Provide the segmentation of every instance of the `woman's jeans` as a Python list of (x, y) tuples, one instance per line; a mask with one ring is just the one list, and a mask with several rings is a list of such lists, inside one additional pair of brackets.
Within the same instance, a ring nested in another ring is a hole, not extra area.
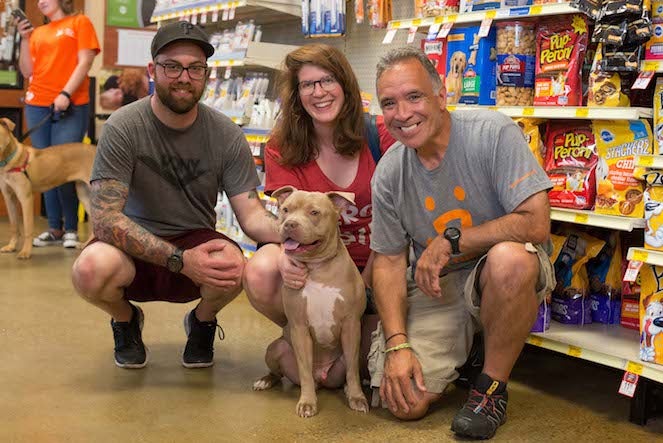
[[(60, 119), (59, 112), (30, 135), (33, 148), (41, 149), (55, 145), (76, 142), (82, 142), (87, 130), (88, 122), (89, 104), (72, 106), (67, 115)], [(77, 231), (78, 221), (78, 200), (73, 181), (44, 192), (44, 197), (49, 229), (56, 230)], [(35, 126), (50, 113), (50, 107), (25, 105), (25, 114), (29, 129)]]

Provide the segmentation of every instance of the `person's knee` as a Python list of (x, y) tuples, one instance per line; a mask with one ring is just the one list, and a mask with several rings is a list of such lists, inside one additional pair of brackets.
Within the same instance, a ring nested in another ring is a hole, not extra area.
[(485, 265), (482, 272), (487, 283), (498, 288), (510, 289), (515, 289), (519, 287), (534, 287), (539, 271), (539, 265), (537, 255), (526, 250), (523, 244), (511, 242), (504, 242), (496, 245), (490, 250), (487, 256)]
[(242, 279), (244, 288), (251, 303), (260, 306), (270, 306), (277, 301), (278, 281), (280, 277), (277, 265), (277, 258), (271, 254), (256, 255), (250, 260), (245, 265)]
[(127, 263), (123, 263), (123, 258), (115, 254), (107, 254), (102, 251), (98, 251), (94, 248), (90, 246), (90, 250), (84, 250), (75, 262), (72, 268), (72, 272), (71, 276), (73, 285), (78, 294), (84, 298), (89, 299), (94, 299), (100, 297), (106, 287), (111, 284), (120, 287), (131, 282), (135, 272), (131, 266)]
[(399, 420), (408, 421), (418, 420), (422, 418), (427, 414), (431, 404), (431, 400), (424, 397), (413, 406), (409, 408), (408, 412), (401, 410), (394, 411), (390, 411), (394, 417), (398, 418)]

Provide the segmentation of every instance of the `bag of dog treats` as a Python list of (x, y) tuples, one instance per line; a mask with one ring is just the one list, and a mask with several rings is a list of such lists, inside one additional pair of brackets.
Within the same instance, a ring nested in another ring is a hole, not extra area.
[(596, 170), (597, 178), (597, 191), (595, 212), (603, 214), (640, 218), (644, 217), (644, 205), (643, 200), (644, 184), (633, 176), (634, 170), (634, 155), (652, 154), (652, 139), (651, 130), (646, 120), (620, 121), (598, 120), (593, 122), (594, 131), (599, 159)]
[(545, 147), (546, 151), (544, 167), (554, 186), (549, 192), (550, 206), (577, 209), (591, 209), (594, 204), (596, 189), (596, 179), (595, 170), (598, 159), (595, 150), (594, 134), (589, 123), (585, 121), (548, 121), (545, 139)]
[(548, 20), (540, 24), (537, 36), (537, 54), (536, 61), (534, 105), (567, 106), (578, 106), (582, 104), (581, 69), (589, 38), (587, 22), (585, 16), (577, 14)]
[(542, 119), (524, 118), (515, 118), (514, 120), (521, 129), (522, 130), (529, 147), (532, 153), (539, 164), (539, 165), (543, 167), (544, 163), (543, 155), (545, 148), (540, 132), (539, 125), (544, 122)]
[(663, 251), (663, 186), (648, 186), (644, 193), (644, 214), (645, 222), (644, 245), (646, 249), (658, 250)]
[[(549, 329), (551, 318), (551, 295), (549, 294), (539, 306), (536, 319), (534, 324), (532, 327), (530, 332), (543, 332)], [(566, 240), (565, 236), (551, 234), (551, 241), (553, 245), (553, 251), (550, 257), (551, 262), (554, 263), (557, 259)]]
[(621, 78), (619, 74), (615, 72), (607, 72), (602, 70), (599, 63), (602, 59), (602, 44), (599, 44), (596, 49), (594, 58), (588, 80), (588, 89), (587, 106), (592, 107), (598, 107), (602, 106), (611, 107), (615, 107), (622, 106), (623, 99), (628, 100), (628, 97), (624, 95), (624, 99), (621, 98)]
[(647, 362), (663, 364), (663, 267), (648, 265), (644, 265), (640, 271), (642, 284), (639, 311), (640, 337), (640, 359)]
[(615, 232), (611, 232), (607, 239), (605, 246), (597, 256), (588, 260), (586, 267), (588, 275), (592, 315), (592, 322), (615, 324), (619, 323), (619, 317), (621, 306), (621, 289), (622, 285), (621, 278), (622, 258), (619, 234)]
[(654, 129), (653, 132), (655, 144), (654, 154), (663, 154), (663, 77), (656, 78), (653, 100), (653, 125)]

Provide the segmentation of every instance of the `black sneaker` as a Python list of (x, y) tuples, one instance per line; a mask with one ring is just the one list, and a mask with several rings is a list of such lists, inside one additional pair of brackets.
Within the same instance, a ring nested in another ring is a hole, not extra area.
[(185, 315), (184, 320), (184, 326), (188, 339), (182, 355), (182, 363), (185, 368), (203, 368), (213, 366), (214, 351), (213, 346), (215, 332), (217, 328), (217, 321), (203, 322), (199, 321), (195, 315), (195, 309)]
[(484, 342), (482, 333), (479, 332), (474, 335), (471, 349), (467, 359), (463, 366), (457, 369), (459, 376), (454, 383), (457, 387), (468, 389), (475, 384), (477, 378), (483, 369), (484, 361)]
[(133, 313), (130, 322), (116, 322), (111, 318), (111, 327), (113, 331), (115, 346), (115, 350), (114, 355), (115, 359), (115, 363), (118, 367), (136, 369), (145, 367), (148, 359), (147, 350), (143, 343), (141, 333), (144, 320), (144, 315), (142, 310), (138, 307), (131, 304)]
[[(452, 423), (451, 430), (461, 436), (477, 439), (489, 439), (494, 436), (498, 427), (506, 422), (507, 416), (506, 411), (507, 407), (508, 395), (505, 383), (494, 382), (497, 386), (492, 385), (493, 381), (486, 374), (480, 374), (477, 381), (477, 386), (472, 388), (470, 391), (468, 399), (464, 405), (454, 418)], [(485, 378), (491, 381), (486, 390)]]

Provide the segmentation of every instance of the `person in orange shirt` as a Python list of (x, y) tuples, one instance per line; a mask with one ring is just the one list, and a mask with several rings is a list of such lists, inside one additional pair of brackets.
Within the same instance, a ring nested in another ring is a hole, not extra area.
[[(25, 112), (28, 128), (35, 127), (46, 118), (48, 120), (31, 134), (31, 144), (39, 149), (59, 144), (82, 141), (87, 129), (89, 106), (89, 84), (88, 73), (94, 58), (100, 51), (99, 43), (92, 23), (86, 15), (74, 13), (73, 0), (37, 0), (38, 8), (45, 17), (45, 24), (36, 28), (27, 20), (14, 19), (21, 38), (19, 61), (20, 71), (30, 82), (25, 99)], [(77, 213), (78, 203), (73, 183), (68, 183), (44, 193), (49, 229), (32, 240), (36, 247), (61, 243), (66, 248), (74, 248), (78, 241), (77, 227), (78, 221)], [(53, 106), (54, 113), (52, 119), (47, 118)]]

